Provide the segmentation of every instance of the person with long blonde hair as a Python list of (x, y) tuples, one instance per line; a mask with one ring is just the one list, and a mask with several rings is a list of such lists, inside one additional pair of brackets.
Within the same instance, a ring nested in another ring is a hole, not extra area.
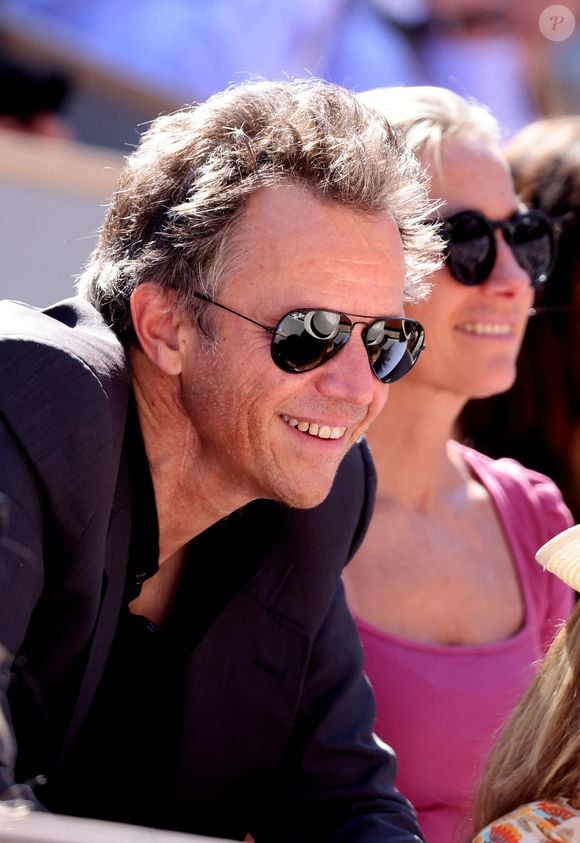
[[(567, 841), (580, 839), (580, 603), (574, 610), (554, 640), (537, 674), (509, 719), (491, 753), (481, 780), (474, 813), (475, 827), (487, 826), (475, 837), (474, 843), (507, 843), (550, 840)], [(539, 561), (545, 560), (562, 578), (576, 589), (580, 589), (580, 526), (575, 526), (550, 542), (538, 554)]]

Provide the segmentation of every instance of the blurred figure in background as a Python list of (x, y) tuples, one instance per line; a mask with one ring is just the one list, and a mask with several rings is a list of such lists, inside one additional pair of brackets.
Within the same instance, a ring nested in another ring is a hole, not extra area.
[(0, 55), (0, 129), (4, 129), (61, 138), (70, 138), (72, 133), (62, 113), (65, 104), (70, 92), (70, 82), (63, 73), (47, 69), (29, 67)]
[(578, 112), (580, 107), (580, 0), (566, 0), (557, 16), (547, 0), (513, 0), (509, 5), (509, 14), (513, 29), (518, 35), (523, 54), (526, 75), (539, 116), (549, 117)]
[[(420, 49), (425, 73), (431, 84), (447, 87), (468, 98), (472, 98), (489, 107), (506, 135), (511, 134), (538, 116), (538, 107), (528, 73), (528, 56), (520, 25), (514, 18), (515, 8), (520, 5), (520, 0), (427, 0), (429, 11), (429, 28)], [(530, 0), (524, 0), (528, 8)], [(537, 17), (533, 21), (537, 28)]]
[[(385, 84), (417, 83), (423, 78), (402, 22), (393, 10), (398, 5), (382, 0), (270, 0), (213, 0), (207, 3), (188, 0), (125, 0), (121, 5), (115, 0), (94, 0), (90, 3), (71, 3), (65, 0), (29, 0), (24, 8), (19, 0), (5, 0), (3, 17), (13, 23), (28, 23), (77, 49), (81, 44), (86, 56), (149, 84), (160, 86), (177, 97), (203, 99), (232, 83), (256, 75), (277, 79), (311, 74), (353, 88)], [(409, 0), (404, 23), (422, 21), (426, 14), (424, 0)]]
[(518, 362), (518, 375), (513, 387), (506, 393), (470, 403), (466, 407), (459, 421), (461, 436), (477, 448), (494, 457), (511, 456), (529, 467), (545, 473), (557, 483), (576, 521), (580, 521), (580, 116), (567, 116), (538, 122), (528, 127), (512, 140), (506, 151), (513, 170), (517, 190), (523, 201), (531, 207), (541, 209), (557, 218), (560, 232), (557, 261), (548, 281), (538, 292), (535, 313), (529, 323)]
[(429, 348), (417, 370), (390, 391), (390, 407), (375, 420), (368, 434), (378, 474), (377, 502), (365, 544), (344, 572), (347, 595), (365, 649), (365, 667), (377, 699), (376, 733), (398, 751), (398, 786), (414, 804), (428, 843), (453, 843), (471, 833), (465, 819), (474, 781), (495, 734), (527, 686), (559, 623), (572, 609), (572, 592), (554, 577), (543, 574), (533, 559), (538, 546), (570, 524), (570, 516), (554, 483), (510, 460), (496, 462), (452, 440), (452, 430), (458, 414), (469, 398), (502, 392), (514, 382), (516, 360), (535, 290), (554, 258), (550, 223), (542, 214), (520, 213), (509, 172), (498, 143), (498, 127), (489, 113), (445, 89), (406, 88), (369, 91), (360, 97), (402, 130), (431, 178), (431, 199), (439, 201), (447, 252), (446, 266), (432, 275), (432, 293), (424, 302), (408, 305), (408, 314), (426, 324)]
[(32, 27), (35, 38), (51, 39), (82, 54), (82, 58), (140, 80), (144, 86), (161, 88), (179, 100), (203, 99), (231, 83), (256, 75), (277, 79), (311, 74), (356, 90), (389, 85), (442, 85), (490, 106), (505, 133), (512, 133), (542, 114), (550, 113), (557, 86), (555, 74), (549, 85), (544, 80), (551, 58), (568, 47), (548, 41), (538, 30), (538, 19), (546, 4), (535, 0), (408, 0), (403, 4), (396, 0), (294, 0), (214, 0), (210, 3), (171, 0), (94, 0), (90, 3), (71, 3), (67, 0), (5, 0), (0, 11), (0, 24)]

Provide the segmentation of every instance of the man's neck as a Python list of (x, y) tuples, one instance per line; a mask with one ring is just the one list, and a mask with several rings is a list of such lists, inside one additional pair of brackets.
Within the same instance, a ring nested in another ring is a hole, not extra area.
[(153, 482), (159, 529), (159, 565), (179, 554), (193, 538), (247, 502), (246, 498), (237, 500), (234, 494), (226, 496), (217, 493), (211, 474), (211, 467), (206, 466), (201, 449), (199, 437), (181, 402), (179, 379), (162, 373), (138, 348), (130, 348), (132, 381), (140, 425)]

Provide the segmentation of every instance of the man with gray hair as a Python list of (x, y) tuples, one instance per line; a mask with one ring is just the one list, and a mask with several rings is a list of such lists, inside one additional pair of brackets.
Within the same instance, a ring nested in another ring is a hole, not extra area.
[(0, 490), (4, 499), (0, 551), (0, 697), (7, 727), (0, 748), (0, 796), (53, 811), (240, 839), (250, 832), (257, 841), (417, 841), (419, 833), (412, 809), (394, 787), (394, 754), (372, 736), (373, 701), (361, 668), (361, 652), (338, 577), (362, 539), (372, 506), (374, 475), (361, 435), (382, 407), (390, 384), (410, 371), (424, 345), (421, 325), (401, 315), (404, 300), (425, 295), (423, 279), (437, 264), (440, 249), (416, 163), (387, 124), (340, 87), (310, 80), (281, 83), (255, 82), (232, 88), (201, 104), (155, 120), (128, 161), (93, 254), (79, 282), (79, 296), (42, 310), (7, 301), (0, 306)]

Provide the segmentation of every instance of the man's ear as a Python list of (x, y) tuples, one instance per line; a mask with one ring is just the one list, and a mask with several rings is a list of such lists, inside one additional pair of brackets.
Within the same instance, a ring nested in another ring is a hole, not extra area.
[(163, 289), (152, 282), (144, 282), (136, 287), (132, 294), (130, 303), (133, 327), (143, 352), (157, 367), (167, 374), (176, 375), (181, 373), (183, 364), (182, 357), (181, 327), (183, 326), (183, 314), (176, 304), (176, 295), (174, 291)]

